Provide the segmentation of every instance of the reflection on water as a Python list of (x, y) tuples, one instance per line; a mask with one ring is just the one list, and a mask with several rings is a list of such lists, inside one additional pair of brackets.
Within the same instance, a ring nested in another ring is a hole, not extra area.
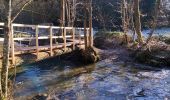
[(79, 66), (68, 61), (55, 61), (56, 63), (53, 62), (52, 65), (44, 64), (46, 63), (40, 64), (35, 64), (28, 66), (24, 66), (24, 72), (18, 74), (16, 78), (15, 97), (16, 100), (24, 100), (29, 97), (41, 93), (48, 93), (51, 98), (58, 98), (63, 100), (65, 99), (92, 100), (114, 100), (112, 99), (118, 100), (135, 99), (144, 100), (142, 99), (158, 100), (168, 98), (170, 99), (168, 96), (170, 96), (170, 69), (164, 69), (154, 68), (147, 66), (143, 66), (138, 64), (134, 64), (121, 62), (113, 62), (110, 60), (104, 60), (92, 65), (77, 67)]

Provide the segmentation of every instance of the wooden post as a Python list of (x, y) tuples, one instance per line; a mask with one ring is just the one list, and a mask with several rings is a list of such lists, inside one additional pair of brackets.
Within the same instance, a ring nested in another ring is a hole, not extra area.
[(81, 41), (81, 31), (80, 33), (81, 29), (79, 32), (79, 44), (81, 45), (82, 44)]
[(50, 33), (50, 56), (53, 56), (53, 31), (51, 25), (49, 29)]
[(39, 44), (38, 37), (39, 29), (37, 24), (36, 26), (36, 50), (37, 60), (39, 57)]
[(75, 50), (75, 28), (72, 28), (72, 35), (73, 45), (72, 49)]
[(11, 51), (12, 63), (14, 66), (15, 62), (15, 49), (13, 48), (15, 48), (14, 44), (15, 46), (14, 41), (14, 33), (13, 26), (12, 24), (11, 33)]
[(64, 52), (66, 52), (66, 28), (64, 26), (64, 32), (63, 37), (64, 43), (63, 47), (64, 45)]

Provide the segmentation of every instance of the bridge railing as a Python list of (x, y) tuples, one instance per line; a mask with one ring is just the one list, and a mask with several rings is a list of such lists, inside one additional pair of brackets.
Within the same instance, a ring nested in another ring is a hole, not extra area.
[[(25, 53), (23, 51), (36, 52), (37, 58), (38, 60), (39, 56), (38, 56), (40, 51), (49, 50), (50, 52), (50, 56), (53, 56), (53, 50), (59, 48), (64, 48), (64, 51), (66, 51), (66, 47), (68, 46), (72, 46), (72, 49), (75, 49), (75, 45), (78, 43), (79, 44), (83, 44), (84, 42), (84, 28), (66, 27), (51, 26), (41, 25), (33, 25), (21, 24), (17, 24), (13, 23), (12, 25), (11, 42), (11, 51), (12, 63), (15, 64), (15, 56), (16, 54)], [(4, 23), (0, 23), (0, 26), (4, 26)], [(4, 41), (4, 39), (0, 37), (0, 41)], [(18, 51), (22, 51), (22, 52), (17, 53)], [(87, 32), (89, 29), (90, 28), (87, 28)], [(44, 41), (46, 42), (41, 42)]]

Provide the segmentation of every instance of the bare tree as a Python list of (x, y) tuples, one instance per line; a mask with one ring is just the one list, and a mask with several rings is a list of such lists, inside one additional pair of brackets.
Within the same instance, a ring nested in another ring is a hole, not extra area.
[(1, 77), (2, 90), (1, 99), (3, 99), (7, 100), (8, 92), (8, 72), (9, 62), (9, 58), (10, 42), (10, 37), (12, 25), (11, 20), (12, 3), (12, 0), (4, 0), (4, 4), (6, 9), (6, 13), (7, 12), (5, 16), (4, 29), (4, 38), (3, 57), (2, 68), (1, 75), (2, 79)]
[(22, 11), (27, 5), (33, 1), (34, 0), (30, 0), (23, 5), (15, 14), (16, 15), (12, 16), (12, 0), (5, 0), (3, 1), (5, 8), (5, 12), (4, 27), (4, 37), (3, 52), (2, 68), (1, 73), (1, 84), (2, 90), (1, 95), (1, 99), (3, 99), (7, 100), (8, 94), (8, 76), (9, 60), (10, 44), (11, 40), (10, 38), (11, 38), (13, 28), (12, 23)]
[(137, 37), (139, 44), (143, 44), (143, 41), (141, 29), (141, 23), (140, 19), (141, 21), (140, 16), (139, 4), (139, 0), (134, 0), (134, 6), (135, 4), (134, 9), (134, 23), (135, 29), (137, 36)]
[(127, 10), (128, 12), (127, 1), (126, 0), (122, 0), (122, 5), (121, 9), (122, 15), (122, 25), (124, 33), (125, 41), (126, 44), (128, 44), (128, 39), (127, 35), (128, 29), (128, 22), (129, 24), (128, 20), (129, 22), (128, 18), (128, 14)]

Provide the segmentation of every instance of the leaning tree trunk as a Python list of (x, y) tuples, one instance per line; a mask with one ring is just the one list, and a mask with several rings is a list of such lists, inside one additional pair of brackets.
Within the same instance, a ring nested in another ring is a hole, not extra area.
[(153, 23), (151, 31), (148, 38), (147, 39), (146, 43), (148, 43), (150, 40), (154, 32), (157, 25), (157, 21), (160, 10), (161, 0), (156, 0), (156, 2), (154, 10)]
[(135, 30), (137, 35), (137, 37), (139, 44), (143, 44), (142, 34), (141, 30), (141, 26), (140, 15), (139, 4), (139, 0), (134, 0), (134, 19), (135, 23), (134, 21), (135, 26)]
[(7, 10), (6, 11), (7, 13), (5, 17), (7, 18), (5, 18), (4, 27), (4, 39), (3, 50), (3, 54), (2, 69), (1, 73), (2, 77), (1, 79), (2, 87), (2, 93), (1, 97), (3, 96), (4, 99), (7, 100), (8, 92), (8, 75), (9, 59), (10, 43), (11, 27), (12, 29), (11, 18), (11, 10), (12, 0), (4, 0), (4, 3)]

